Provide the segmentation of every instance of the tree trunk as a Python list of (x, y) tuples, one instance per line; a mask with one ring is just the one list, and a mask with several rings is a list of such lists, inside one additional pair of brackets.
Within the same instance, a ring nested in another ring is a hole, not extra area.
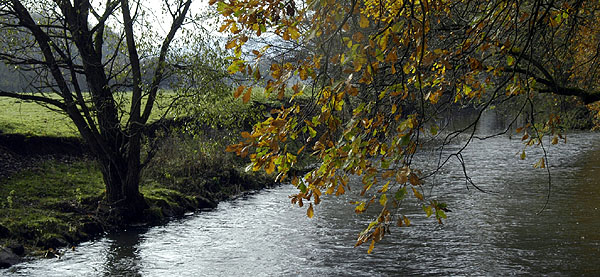
[[(139, 160), (140, 145), (139, 136), (134, 136), (129, 139), (128, 148), (134, 148), (125, 152), (128, 154), (121, 154), (109, 155), (109, 158), (98, 155), (106, 189), (105, 202), (101, 204), (105, 208), (104, 211), (108, 213), (108, 217), (111, 222), (117, 224), (126, 224), (140, 219), (144, 210), (148, 208), (148, 205), (139, 191), (140, 173), (140, 158)], [(139, 155), (129, 155), (133, 152)]]

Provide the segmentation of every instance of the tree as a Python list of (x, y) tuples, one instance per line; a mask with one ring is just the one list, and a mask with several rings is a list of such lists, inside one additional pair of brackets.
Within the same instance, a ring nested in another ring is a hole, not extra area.
[[(0, 2), (0, 27), (3, 33), (0, 57), (4, 62), (21, 70), (35, 72), (36, 79), (30, 81), (37, 94), (0, 91), (0, 96), (38, 102), (68, 115), (99, 162), (106, 188), (105, 204), (111, 217), (116, 223), (128, 222), (137, 218), (148, 205), (139, 191), (140, 171), (143, 166), (141, 156), (142, 132), (149, 119), (156, 100), (159, 87), (167, 75), (171, 45), (188, 17), (191, 0), (164, 1), (160, 11), (165, 14), (169, 25), (164, 34), (152, 31), (157, 26), (150, 22), (151, 10), (144, 6), (144, 1), (108, 0), (104, 2), (84, 0), (27, 1), (8, 0)], [(131, 103), (118, 103), (118, 92), (131, 89)], [(145, 74), (152, 74), (148, 82), (144, 82)]]
[[(395, 222), (400, 226), (410, 225), (410, 220), (402, 214), (402, 203), (410, 194), (420, 203), (428, 217), (433, 215), (441, 224), (448, 207), (441, 200), (429, 198), (421, 187), (452, 158), (463, 162), (462, 151), (476, 136), (476, 120), (463, 129), (455, 130), (446, 129), (441, 118), (448, 117), (452, 110), (467, 106), (475, 108), (480, 116), (490, 106), (509, 101), (515, 105), (518, 116), (523, 116), (523, 111), (535, 105), (534, 95), (546, 93), (578, 96), (586, 105), (600, 100), (598, 78), (600, 31), (598, 23), (598, 3), (593, 1), (485, 1), (469, 0), (427, 1), (417, 0), (395, 1), (352, 0), (348, 2), (327, 0), (283, 1), (236, 0), (217, 2), (217, 8), (225, 19), (221, 30), (233, 34), (226, 47), (235, 50), (230, 72), (250, 73), (258, 86), (264, 84), (266, 91), (282, 95), (289, 86), (296, 97), (312, 95), (310, 104), (293, 103), (274, 112), (270, 118), (254, 126), (252, 133), (242, 133), (243, 141), (228, 149), (251, 158), (254, 170), (277, 171), (280, 181), (288, 177), (300, 192), (292, 196), (292, 202), (302, 206), (308, 201), (307, 215), (311, 217), (323, 194), (344, 194), (348, 189), (348, 175), (362, 176), (364, 201), (356, 201), (355, 213), (362, 213), (373, 205), (382, 207), (379, 214), (358, 237), (356, 245), (370, 241), (369, 253)], [(554, 145), (562, 136), (557, 128), (559, 119), (555, 114), (541, 120), (531, 113), (523, 126), (516, 126), (516, 117), (504, 133), (516, 128), (526, 146), (543, 145), (546, 135)], [(274, 60), (266, 77), (255, 68), (272, 48), (284, 49), (292, 43), (307, 54), (303, 58)], [(427, 170), (415, 167), (411, 161), (422, 145), (431, 141), (440, 141), (437, 167)], [(321, 164), (303, 176), (288, 176), (299, 155), (309, 151)], [(269, 38), (266, 46), (243, 54), (244, 45), (256, 36)], [(452, 142), (462, 143), (460, 149), (445, 155), (444, 146)], [(241, 87), (235, 93), (248, 100), (251, 88)], [(547, 169), (547, 158), (540, 156), (535, 166)], [(465, 169), (465, 182), (478, 188), (470, 179)], [(304, 145), (300, 149), (292, 147), (299, 142)], [(466, 134), (466, 140), (459, 139), (459, 134)]]

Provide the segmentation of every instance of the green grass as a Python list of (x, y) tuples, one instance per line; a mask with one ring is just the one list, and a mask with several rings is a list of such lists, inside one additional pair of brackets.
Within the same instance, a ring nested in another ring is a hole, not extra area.
[(83, 227), (84, 222), (89, 221), (88, 215), (72, 211), (77, 210), (84, 210), (85, 203), (95, 202), (91, 199), (99, 199), (104, 191), (104, 187), (101, 175), (95, 163), (91, 161), (85, 160), (69, 163), (63, 163), (53, 160), (47, 160), (36, 168), (22, 171), (8, 178), (0, 180), (0, 225), (9, 229), (12, 235), (3, 241), (13, 239), (25, 243), (28, 247), (37, 246), (44, 248), (54, 244), (53, 240), (74, 241), (86, 236)]
[(75, 127), (66, 115), (50, 110), (38, 104), (4, 97), (0, 97), (0, 131), (6, 133), (16, 133), (34, 136), (72, 137), (80, 136)]
[[(72, 121), (63, 113), (51, 110), (43, 106), (36, 103), (5, 97), (0, 97), (0, 132), (12, 134), (23, 134), (32, 136), (71, 137), (79, 137), (79, 133)], [(175, 95), (171, 90), (161, 92), (148, 122), (152, 122), (159, 119), (167, 109), (171, 98)], [(126, 111), (129, 107), (130, 100), (127, 98), (132, 95), (129, 93), (117, 93), (114, 97)], [(124, 124), (128, 118), (128, 114), (123, 114), (121, 120)]]
[(93, 161), (84, 160), (66, 164), (51, 160), (42, 163), (38, 168), (25, 171), (18, 173), (9, 179), (2, 180), (3, 184), (0, 188), (0, 205), (5, 207), (9, 206), (7, 199), (13, 190), (13, 205), (32, 206), (47, 206), (62, 202), (66, 199), (75, 200), (97, 195), (104, 191), (104, 186), (101, 174), (96, 165)]
[[(63, 113), (51, 110), (36, 103), (4, 97), (0, 97), (0, 132), (11, 134), (23, 134), (31, 136), (74, 137), (79, 137), (79, 133), (69, 118)], [(231, 99), (233, 91), (229, 95), (218, 97), (217, 101), (210, 97), (205, 100), (196, 97), (194, 101), (198, 101), (191, 110), (201, 111), (200, 116), (206, 117), (208, 121), (212, 122), (216, 121), (221, 122), (225, 125), (239, 121), (239, 117), (249, 113), (248, 106), (241, 103), (241, 99)], [(158, 100), (154, 106), (149, 122), (155, 121), (161, 118), (169, 108), (172, 100), (177, 96), (174, 90), (161, 90), (158, 96)], [(263, 88), (255, 87), (252, 92), (251, 100), (260, 103), (280, 103), (275, 94), (266, 95)], [(131, 93), (116, 93), (115, 98), (121, 109), (127, 110), (129, 106)], [(185, 107), (173, 111), (182, 116), (188, 115)], [(289, 99), (293, 93), (290, 89), (286, 89), (285, 98)], [(120, 119), (124, 124), (128, 118), (128, 114), (124, 113)], [(233, 112), (236, 116), (230, 116)], [(304, 95), (300, 97), (308, 97)]]
[[(58, 239), (69, 243), (73, 243), (88, 238), (85, 225), (93, 221), (98, 201), (102, 199), (105, 189), (100, 171), (96, 163), (91, 160), (82, 160), (70, 163), (66, 163), (55, 160), (47, 160), (35, 168), (22, 171), (8, 178), (0, 179), (0, 225), (9, 229), (11, 233), (11, 237), (0, 239), (0, 246), (14, 239), (26, 245), (29, 251), (34, 252), (52, 247)], [(196, 201), (194, 197), (164, 186), (155, 181), (151, 181), (141, 187), (141, 191), (150, 205), (150, 212), (156, 213), (155, 220), (162, 220), (164, 210), (184, 212), (193, 208)]]

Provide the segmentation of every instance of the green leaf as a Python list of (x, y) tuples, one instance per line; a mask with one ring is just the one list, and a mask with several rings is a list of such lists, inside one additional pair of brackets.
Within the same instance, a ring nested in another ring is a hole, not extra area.
[(446, 219), (447, 217), (444, 211), (440, 209), (436, 210), (436, 218), (441, 218)]
[(405, 196), (407, 193), (407, 191), (405, 187), (404, 187), (400, 189), (395, 193), (395, 196), (394, 196), (397, 201), (399, 201), (403, 200)]
[(308, 126), (308, 130), (311, 137), (315, 137), (317, 133), (316, 132), (312, 127)]
[(514, 64), (514, 57), (513, 57), (509, 55), (508, 57), (507, 55), (507, 63), (510, 67), (511, 66)]
[(306, 193), (307, 192), (307, 188), (302, 182), (298, 187), (298, 188), (302, 193)]
[(406, 134), (406, 135), (403, 136), (401, 140), (401, 145), (404, 146), (408, 145), (410, 141), (410, 136)]
[(386, 169), (388, 169), (390, 167), (391, 161), (392, 160), (383, 159), (381, 162), (381, 168)]
[(436, 136), (438, 132), (438, 128), (437, 125), (433, 124), (432, 126), (431, 124), (430, 131), (433, 136)]

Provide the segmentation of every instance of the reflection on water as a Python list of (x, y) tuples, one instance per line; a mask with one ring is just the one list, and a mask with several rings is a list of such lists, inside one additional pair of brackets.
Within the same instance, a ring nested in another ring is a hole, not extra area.
[(106, 260), (103, 266), (103, 272), (105, 276), (116, 276), (120, 275), (133, 276), (141, 276), (139, 263), (140, 259), (138, 247), (140, 243), (140, 234), (138, 230), (133, 231), (127, 231), (116, 234), (111, 234), (107, 236), (109, 242), (106, 254)]
[[(413, 226), (409, 228), (392, 228), (392, 235), (377, 245), (373, 254), (367, 256), (365, 247), (353, 248), (356, 236), (370, 219), (355, 215), (349, 202), (357, 197), (352, 193), (339, 198), (328, 198), (316, 208), (316, 218), (308, 219), (305, 215), (305, 208), (292, 207), (287, 196), (295, 191), (288, 185), (263, 191), (243, 199), (222, 203), (213, 211), (200, 213), (162, 226), (124, 232), (81, 245), (75, 252), (70, 251), (60, 260), (37, 260), (22, 264), (0, 273), (12, 276), (139, 276), (210, 276), (351, 275), (362, 276), (432, 274), (437, 275), (567, 275), (600, 275), (600, 210), (600, 135), (584, 133), (570, 136), (568, 144), (549, 145), (549, 158), (553, 180), (548, 205), (541, 214), (537, 214), (544, 206), (549, 188), (545, 171), (531, 168), (541, 154), (540, 150), (529, 149), (527, 160), (521, 161), (518, 156), (522, 148), (521, 141), (501, 138), (473, 142), (464, 155), (467, 168), (475, 183), (491, 193), (482, 193), (466, 186), (459, 164), (451, 164), (434, 179), (428, 180), (427, 192), (434, 185), (429, 197), (446, 201), (453, 211), (443, 226), (425, 217), (420, 207), (410, 203), (401, 212), (411, 217)], [(416, 163), (426, 164), (430, 162), (429, 157), (419, 156)]]

